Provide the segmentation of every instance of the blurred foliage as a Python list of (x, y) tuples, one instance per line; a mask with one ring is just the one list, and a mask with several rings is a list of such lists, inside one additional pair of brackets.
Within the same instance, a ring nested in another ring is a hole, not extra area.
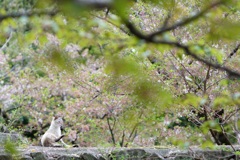
[[(110, 8), (95, 9), (72, 1), (6, 0), (0, 0), (0, 90), (1, 94), (0, 98), (1, 112), (6, 112), (8, 118), (1, 116), (0, 120), (9, 128), (13, 127), (37, 144), (39, 137), (47, 128), (53, 114), (60, 114), (64, 116), (66, 121), (66, 141), (86, 146), (100, 145), (105, 146), (141, 146), (164, 145), (177, 145), (183, 148), (187, 148), (192, 145), (198, 145), (204, 148), (212, 148), (216, 144), (237, 143), (236, 133), (239, 133), (239, 117), (240, 93), (239, 78), (233, 77), (224, 72), (198, 61), (191, 57), (177, 46), (150, 43), (135, 36), (125, 23), (129, 21), (135, 25), (137, 31), (146, 35), (179, 23), (197, 14), (214, 3), (206, 0), (195, 1), (173, 0), (166, 1), (162, 0), (139, 0), (133, 1), (114, 0)], [(239, 73), (240, 55), (237, 47), (239, 43), (239, 33), (240, 3), (234, 0), (223, 1), (221, 5), (214, 6), (206, 13), (184, 25), (158, 35), (155, 39), (170, 42), (176, 42), (189, 46), (189, 50), (203, 59), (215, 64), (228, 67), (232, 70)], [(15, 18), (11, 17), (2, 20), (1, 17), (13, 13), (19, 14), (23, 12), (31, 12), (30, 17), (23, 14)], [(36, 11), (48, 11), (42, 15)], [(51, 10), (57, 11), (52, 15)], [(225, 138), (222, 142), (220, 135)]]
[(19, 153), (19, 151), (17, 149), (16, 143), (9, 140), (6, 140), (4, 144), (3, 143), (4, 147), (4, 151), (8, 154), (9, 154), (13, 157), (18, 155)]

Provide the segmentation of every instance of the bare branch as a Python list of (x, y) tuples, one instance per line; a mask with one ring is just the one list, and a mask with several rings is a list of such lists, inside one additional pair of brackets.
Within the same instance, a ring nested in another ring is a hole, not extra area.
[(223, 126), (221, 125), (220, 125), (222, 132), (225, 137), (227, 141), (230, 145), (234, 152), (236, 152), (236, 151), (229, 139), (227, 135)]
[(237, 54), (235, 53), (239, 50), (240, 46), (240, 43), (238, 44), (237, 45), (234, 49), (229, 55), (228, 58), (230, 58), (235, 54)]
[(209, 65), (208, 68), (206, 76), (204, 80), (204, 89), (203, 94), (205, 94), (207, 90), (207, 82), (210, 77), (210, 71), (211, 67)]
[[(8, 47), (9, 43), (13, 36), (13, 32), (12, 29), (8, 38), (4, 44), (0, 47), (0, 52), (2, 59), (3, 63), (7, 61), (7, 56), (3, 54), (2, 54), (4, 50)], [(6, 73), (2, 76), (0, 76), (0, 79), (4, 79), (15, 67), (14, 65), (11, 70), (7, 73)]]
[(231, 112), (227, 115), (226, 116), (225, 120), (221, 123), (221, 125), (225, 124), (225, 122), (226, 124), (229, 119), (240, 111), (240, 108), (237, 109)]
[(167, 28), (168, 23), (172, 15), (170, 14), (172, 14), (170, 10), (169, 13), (164, 21), (163, 25), (161, 29), (162, 30), (166, 28)]
[[(175, 59), (187, 72), (191, 77), (196, 77), (182, 64), (172, 52), (170, 52), (171, 54)], [(193, 81), (196, 86), (200, 89), (203, 90), (201, 86), (195, 81), (197, 80), (195, 80)]]
[(237, 45), (233, 50), (227, 57), (224, 62), (223, 65), (227, 63), (225, 62), (229, 61), (227, 60), (231, 58), (236, 54), (240, 47), (240, 43), (237, 44)]
[(2, 51), (6, 49), (8, 45), (10, 40), (11, 40), (13, 35), (13, 31), (11, 31), (9, 36), (5, 43), (4, 43), (0, 49), (0, 51)]
[[(181, 77), (182, 77), (186, 87), (188, 91), (189, 94), (191, 90), (191, 89), (188, 82), (187, 81), (185, 77), (185, 76), (184, 72), (179, 70), (174, 64), (174, 63), (170, 58), (168, 55), (167, 57), (174, 68)], [(172, 52), (171, 50), (170, 53), (174, 58), (176, 58)], [(177, 59), (175, 60), (181, 64)]]
[(120, 144), (121, 147), (124, 147), (124, 143), (125, 135), (125, 130), (123, 130), (122, 137)]
[(160, 30), (149, 35), (150, 38), (152, 38), (156, 36), (156, 35), (160, 35), (165, 32), (173, 30), (179, 27), (184, 26), (200, 18), (210, 10), (215, 7), (221, 4), (222, 4), (222, 0), (218, 1), (207, 7), (200, 12), (195, 15), (191, 17), (187, 18), (186, 19), (176, 23), (169, 27), (164, 27)]
[(120, 30), (127, 35), (129, 35), (129, 32), (123, 28), (124, 27), (119, 26), (110, 20), (106, 18), (101, 17), (96, 15), (93, 15), (93, 16), (106, 22), (112, 25), (118, 29)]
[(225, 79), (227, 79), (227, 76), (224, 76), (224, 77), (218, 80), (211, 84), (207, 87), (207, 90), (215, 85), (218, 85), (219, 82)]

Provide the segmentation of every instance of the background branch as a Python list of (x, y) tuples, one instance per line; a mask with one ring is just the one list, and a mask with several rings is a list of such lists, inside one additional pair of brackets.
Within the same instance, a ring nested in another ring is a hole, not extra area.
[(218, 1), (212, 4), (204, 9), (200, 12), (193, 16), (185, 19), (172, 25), (173, 26), (165, 27), (164, 27), (160, 30), (149, 35), (149, 38), (152, 38), (158, 35), (160, 35), (164, 33), (165, 32), (173, 30), (179, 27), (184, 26), (200, 18), (210, 10), (215, 7), (221, 4), (222, 4), (222, 0)]
[(30, 16), (39, 15), (37, 16), (44, 15), (48, 15), (53, 16), (57, 14), (58, 12), (58, 10), (41, 10), (39, 11), (29, 11), (19, 12), (11, 13), (3, 15), (0, 14), (0, 22), (1, 22), (6, 19), (11, 18), (18, 18), (24, 16)]
[(190, 46), (185, 45), (180, 43), (176, 41), (172, 41), (160, 40), (154, 38), (150, 36), (146, 36), (144, 35), (138, 30), (135, 27), (130, 21), (126, 22), (126, 26), (129, 28), (130, 32), (136, 36), (137, 38), (142, 39), (149, 43), (162, 44), (168, 45), (176, 47), (185, 51), (185, 54), (190, 56), (194, 58), (194, 59), (204, 63), (205, 64), (209, 66), (219, 70), (225, 71), (227, 72), (229, 76), (234, 77), (240, 78), (240, 73), (237, 72), (231, 69), (216, 63), (213, 63), (207, 60), (202, 58), (199, 56), (195, 54), (190, 50)]

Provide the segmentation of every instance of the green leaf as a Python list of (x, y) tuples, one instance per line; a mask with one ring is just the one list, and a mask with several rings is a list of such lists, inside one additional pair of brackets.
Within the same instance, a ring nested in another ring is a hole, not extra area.
[(225, 20), (226, 21), (220, 22), (222, 23), (217, 22), (213, 22), (209, 35), (209, 38), (212, 40), (216, 40), (218, 41), (219, 39), (236, 40), (240, 39), (240, 23), (233, 22)]
[(187, 94), (187, 95), (183, 101), (183, 104), (187, 105), (191, 105), (195, 107), (197, 107), (201, 104), (202, 100), (202, 98), (198, 96), (191, 94)]
[(68, 56), (66, 52), (62, 51), (59, 49), (54, 47), (50, 47), (47, 53), (47, 56), (45, 60), (48, 60), (46, 61), (50, 62), (58, 67), (59, 69), (67, 71), (71, 73), (73, 73), (74, 69), (74, 65), (73, 60), (69, 55)]
[(113, 3), (114, 9), (116, 9), (117, 13), (123, 20), (127, 19), (128, 13), (129, 9), (130, 11), (130, 6), (132, 2), (128, 0), (114, 0)]
[(214, 143), (209, 140), (207, 140), (203, 142), (201, 146), (203, 149), (207, 149), (206, 148), (210, 149), (214, 149), (215, 146)]
[(212, 129), (216, 131), (221, 131), (221, 127), (219, 125), (217, 121), (213, 120), (209, 120), (209, 121), (204, 122), (201, 127), (201, 129), (204, 134), (208, 134), (209, 130)]
[(240, 157), (240, 151), (236, 151), (235, 154), (235, 155), (239, 155)]
[(216, 97), (214, 100), (213, 105), (214, 108), (219, 108), (219, 106), (225, 106), (234, 105), (234, 103), (230, 98), (229, 96), (218, 96), (220, 97)]
[(162, 88), (161, 84), (152, 82), (147, 80), (148, 79), (144, 79), (140, 81), (136, 84), (134, 91), (134, 94), (138, 96), (137, 97), (139, 101), (144, 103), (145, 104), (152, 104), (152, 105), (156, 104), (160, 107), (162, 107), (170, 103), (172, 99), (171, 95), (165, 90)]
[(110, 56), (108, 59), (108, 64), (106, 68), (105, 69), (106, 73), (112, 73), (117, 76), (124, 75), (128, 75), (137, 74), (139, 73), (138, 64), (133, 60), (129, 58), (120, 58), (120, 57), (116, 55), (114, 56)]

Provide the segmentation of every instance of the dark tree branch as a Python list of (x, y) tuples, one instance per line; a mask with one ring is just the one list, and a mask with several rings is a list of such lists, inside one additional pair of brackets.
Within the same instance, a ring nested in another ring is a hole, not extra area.
[(210, 71), (211, 67), (209, 65), (208, 68), (206, 76), (204, 80), (204, 87), (203, 94), (205, 94), (207, 90), (207, 82), (210, 77)]
[(102, 93), (103, 92), (99, 92), (88, 102), (90, 103), (100, 96)]
[(236, 47), (234, 49), (228, 56), (225, 60), (223, 64), (223, 65), (227, 63), (225, 62), (229, 61), (227, 60), (231, 58), (236, 54), (240, 47), (240, 43), (238, 43)]
[(19, 12), (11, 13), (3, 15), (0, 14), (0, 22), (1, 22), (6, 19), (11, 18), (18, 18), (24, 16), (33, 16), (38, 15), (38, 16), (42, 15), (46, 15), (53, 16), (57, 14), (58, 12), (58, 10), (41, 10), (39, 11), (29, 11)]
[(167, 28), (168, 24), (169, 21), (172, 15), (170, 14), (172, 14), (170, 10), (169, 13), (164, 21), (163, 25), (161, 29), (162, 30), (166, 28)]
[(99, 9), (110, 8), (112, 6), (113, 2), (113, 0), (75, 0), (75, 1), (78, 5), (83, 6), (95, 8)]
[(137, 129), (139, 125), (139, 123), (138, 123), (136, 124), (135, 125), (132, 130), (129, 136), (128, 135), (128, 139), (125, 145), (124, 146), (124, 147), (128, 147), (129, 142), (132, 142), (134, 140), (135, 136), (134, 135), (136, 134), (133, 134), (137, 132)]
[(107, 18), (110, 11), (109, 7), (108, 9), (107, 7), (105, 15), (105, 20)]
[(5, 112), (7, 111), (3, 111), (1, 107), (0, 110), (0, 116), (2, 116), (6, 124), (8, 124), (10, 119), (7, 113)]
[(162, 30), (146, 35), (142, 34), (130, 21), (125, 21), (125, 23), (130, 32), (137, 37), (137, 38), (142, 39), (149, 43), (162, 44), (164, 44), (174, 46), (181, 49), (185, 51), (185, 54), (190, 56), (199, 61), (204, 63), (209, 66), (219, 70), (225, 71), (232, 77), (240, 77), (240, 73), (221, 65), (216, 63), (213, 63), (207, 60), (202, 58), (199, 56), (195, 54), (190, 50), (190, 46), (185, 45), (180, 43), (176, 41), (172, 41), (160, 40), (155, 37), (157, 35), (159, 35), (165, 32), (173, 30), (179, 27), (184, 26), (197, 19), (201, 17), (211, 9), (221, 4), (223, 4), (223, 1), (222, 0), (214, 3), (200, 12), (194, 16), (186, 19), (180, 22), (175, 23), (175, 24), (169, 27), (161, 29)]
[(152, 38), (158, 35), (160, 35), (168, 31), (171, 31), (179, 27), (184, 26), (200, 18), (210, 10), (215, 7), (223, 3), (223, 1), (221, 0), (219, 1), (218, 1), (212, 4), (204, 9), (200, 12), (193, 16), (185, 19), (172, 25), (173, 26), (165, 27), (164, 27), (160, 30), (149, 35), (150, 38)]
[(238, 44), (237, 45), (234, 49), (229, 55), (228, 58), (232, 58), (233, 55), (237, 53), (236, 52), (239, 50), (240, 46), (240, 43)]
[(226, 139), (227, 143), (229, 143), (234, 152), (236, 152), (236, 151), (229, 139), (222, 125), (220, 125), (222, 132)]
[(162, 44), (173, 46), (174, 46), (181, 49), (185, 51), (185, 54), (192, 57), (197, 60), (206, 64), (207, 65), (219, 70), (225, 71), (232, 77), (236, 77), (240, 78), (240, 73), (239, 73), (219, 64), (213, 63), (207, 60), (202, 58), (199, 56), (195, 54), (190, 50), (190, 46), (185, 45), (180, 43), (176, 41), (171, 41), (161, 40), (151, 37), (147, 35), (143, 35), (140, 31), (136, 29), (134, 25), (130, 22), (126, 22), (126, 26), (129, 28), (130, 32), (134, 34), (134, 35), (140, 39), (142, 39), (149, 43)]
[[(183, 45), (179, 43), (173, 42), (174, 43), (170, 43), (168, 44), (173, 45), (184, 50), (186, 55), (188, 55), (199, 61), (204, 63), (209, 66), (219, 70), (226, 71), (229, 75), (233, 77), (237, 77), (240, 78), (240, 73), (237, 72), (231, 69), (216, 63), (213, 63), (207, 60), (202, 58), (195, 54), (190, 51), (189, 46)], [(165, 44), (167, 44), (166, 41)]]
[[(213, 138), (218, 145), (222, 145), (221, 144), (219, 141), (215, 131), (213, 129), (209, 129), (209, 131), (211, 134)], [(207, 106), (205, 105), (203, 106), (204, 118), (204, 122), (207, 122), (209, 120)]]
[(114, 147), (116, 144), (114, 133), (113, 129), (114, 130), (115, 123), (116, 121), (114, 118), (114, 121), (113, 128), (110, 123), (110, 119), (111, 118), (107, 117), (107, 122), (108, 126), (111, 136)]
[(124, 143), (125, 135), (125, 131), (123, 129), (122, 138), (120, 144), (121, 147), (124, 147)]

